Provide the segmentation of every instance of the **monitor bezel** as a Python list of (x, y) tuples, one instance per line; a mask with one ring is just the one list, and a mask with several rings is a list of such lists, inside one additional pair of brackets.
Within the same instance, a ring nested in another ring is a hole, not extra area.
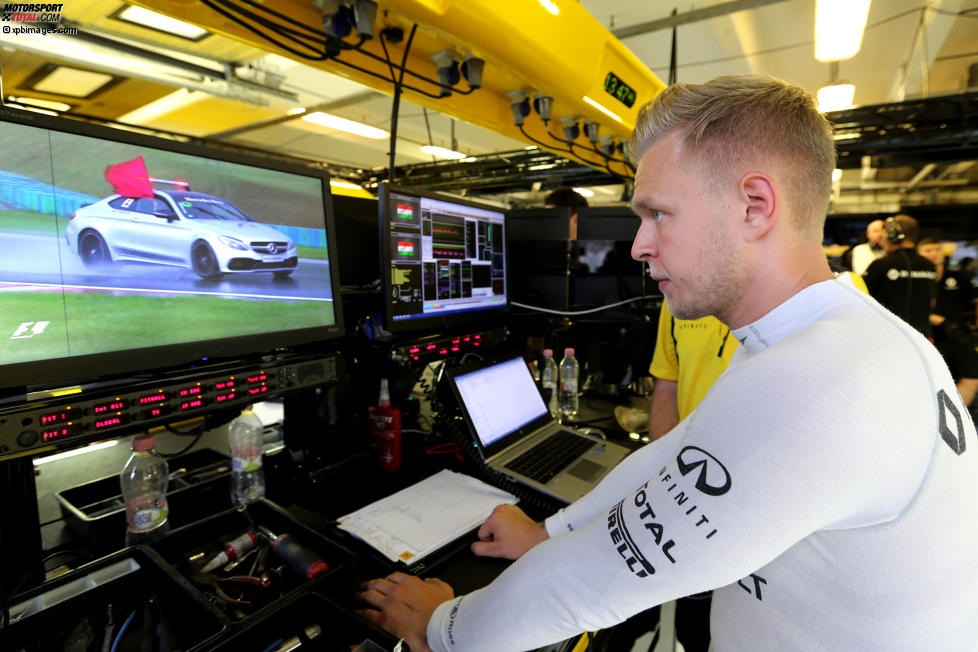
[(254, 359), (306, 350), (316, 343), (344, 337), (344, 328), (334, 218), (328, 173), (324, 169), (302, 161), (261, 155), (219, 146), (176, 140), (60, 117), (55, 117), (0, 106), (0, 121), (182, 154), (315, 178), (321, 183), (334, 317), (333, 325), (227, 337), (59, 358), (0, 364), (0, 397), (17, 392), (96, 383), (135, 376), (143, 378), (149, 373), (164, 374), (175, 370), (196, 368), (236, 359)]
[[(385, 329), (393, 334), (413, 333), (419, 331), (453, 331), (479, 324), (488, 328), (490, 320), (500, 320), (508, 314), (510, 303), (510, 278), (508, 240), (508, 211), (496, 205), (465, 199), (450, 195), (400, 186), (383, 181), (378, 187), (378, 225)], [(393, 320), (393, 304), (390, 299), (392, 292), (390, 251), (387, 240), (389, 201), (391, 193), (399, 193), (497, 212), (503, 214), (503, 230), (505, 281), (505, 303), (501, 306), (400, 320)]]

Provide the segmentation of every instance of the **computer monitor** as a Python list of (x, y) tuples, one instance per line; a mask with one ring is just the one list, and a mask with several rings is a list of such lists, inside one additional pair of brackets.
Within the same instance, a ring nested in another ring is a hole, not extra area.
[(339, 302), (334, 302), (338, 287), (328, 175), (319, 167), (137, 134), (132, 132), (3, 108), (0, 116), (0, 239), (5, 245), (0, 261), (0, 396), (16, 394), (26, 388), (56, 386), (130, 374), (148, 375), (159, 369), (195, 366), (215, 361), (267, 355), (343, 335)]
[(489, 317), (501, 316), (507, 308), (508, 285), (506, 260), (505, 213), (496, 207), (437, 194), (404, 189), (382, 184), (379, 190), (382, 266), (386, 268), (384, 279), (386, 328), (394, 333), (424, 329), (441, 329), (482, 322)]

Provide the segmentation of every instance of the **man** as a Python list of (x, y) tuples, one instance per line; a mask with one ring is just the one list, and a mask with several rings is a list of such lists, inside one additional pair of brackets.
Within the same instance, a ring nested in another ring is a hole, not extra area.
[(943, 245), (935, 239), (923, 238), (918, 245), (917, 252), (936, 266), (937, 283), (935, 299), (929, 317), (935, 345), (943, 356), (956, 381), (956, 386), (966, 406), (970, 407), (978, 391), (978, 353), (975, 340), (967, 323), (975, 320), (975, 292), (969, 279), (964, 275), (946, 268)]
[(699, 85), (671, 85), (641, 111), (630, 148), (638, 162), (633, 205), (641, 220), (632, 255), (649, 265), (676, 318), (693, 319), (711, 314), (729, 326), (740, 347), (726, 370), (693, 413), (667, 435), (628, 456), (592, 492), (538, 525), (514, 507), (500, 507), (480, 529), (474, 553), (518, 559), (489, 586), (454, 600), (447, 585), (398, 573), (365, 584), (366, 616), (406, 639), (414, 650), (510, 650), (534, 648), (585, 631), (608, 627), (652, 605), (713, 588), (712, 635), (714, 650), (823, 650), (966, 649), (978, 638), (978, 503), (960, 498), (978, 492), (978, 439), (940, 356), (926, 340), (865, 295), (833, 279), (820, 243), (835, 160), (830, 126), (807, 92), (769, 78), (731, 77)]
[(936, 271), (934, 265), (915, 251), (916, 243), (919, 238), (919, 225), (917, 220), (907, 215), (897, 215), (886, 220), (884, 224), (884, 246), (886, 253), (883, 257), (871, 263), (863, 276), (870, 294), (885, 307), (915, 328), (926, 337), (931, 337), (931, 327), (929, 317), (936, 290)]
[(873, 220), (866, 227), (866, 242), (853, 247), (851, 254), (851, 270), (858, 275), (863, 275), (870, 264), (875, 260), (883, 256), (884, 220)]
[(573, 241), (577, 240), (578, 224), (578, 209), (582, 207), (587, 207), (588, 203), (585, 197), (571, 188), (562, 186), (557, 188), (548, 194), (543, 201), (546, 208), (566, 207), (570, 209), (569, 232), (569, 240)]

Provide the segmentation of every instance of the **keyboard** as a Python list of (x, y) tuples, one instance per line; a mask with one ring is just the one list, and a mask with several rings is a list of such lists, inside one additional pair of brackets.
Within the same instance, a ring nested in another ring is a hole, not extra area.
[(542, 484), (546, 483), (587, 450), (595, 445), (594, 441), (580, 436), (569, 431), (562, 430), (547, 438), (529, 450), (505, 465), (508, 469), (530, 478)]

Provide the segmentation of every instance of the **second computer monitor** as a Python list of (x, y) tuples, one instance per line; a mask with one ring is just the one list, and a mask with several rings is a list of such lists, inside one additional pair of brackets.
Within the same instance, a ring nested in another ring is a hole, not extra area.
[(393, 187), (382, 184), (379, 195), (382, 260), (385, 265), (386, 325), (393, 332), (448, 327), (480, 321), (491, 315), (501, 314), (507, 307), (505, 212), (495, 207), (438, 195)]

